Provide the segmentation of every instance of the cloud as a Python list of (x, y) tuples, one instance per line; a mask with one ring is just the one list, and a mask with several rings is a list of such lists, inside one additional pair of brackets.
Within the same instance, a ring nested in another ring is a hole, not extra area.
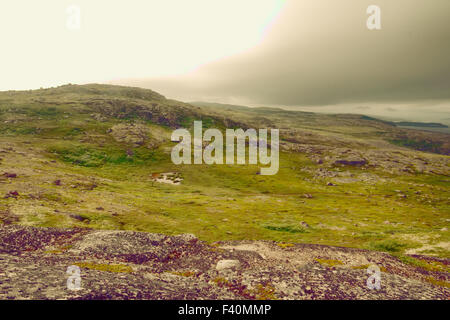
[(190, 73), (180, 77), (151, 79), (131, 79), (118, 82), (152, 88), (168, 96), (185, 100), (214, 100), (224, 102), (299, 106), (328, 105), (344, 103), (361, 103), (412, 102), (450, 99), (450, 29), (448, 25), (448, 13), (450, 9), (450, 0), (423, 1), (419, 0), (375, 0), (381, 9), (382, 29), (377, 31), (369, 31), (366, 26), (367, 15), (365, 9), (375, 1), (333, 0), (292, 0), (287, 2), (280, 16), (273, 24), (262, 43), (245, 52), (207, 64)]

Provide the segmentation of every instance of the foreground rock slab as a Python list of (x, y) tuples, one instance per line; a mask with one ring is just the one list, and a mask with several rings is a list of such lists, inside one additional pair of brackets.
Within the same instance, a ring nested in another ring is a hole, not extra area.
[[(450, 291), (448, 285), (450, 276), (448, 272), (427, 270), (403, 263), (393, 256), (383, 253), (356, 249), (300, 244), (281, 244), (265, 241), (222, 242), (209, 245), (190, 235), (171, 236), (138, 232), (78, 229), (33, 228), (14, 225), (0, 225), (0, 299), (450, 299)], [(367, 287), (367, 265), (379, 265), (381, 272), (381, 290), (372, 290)], [(80, 269), (80, 291), (68, 290), (67, 282), (70, 275), (66, 271), (71, 265)], [(448, 267), (450, 260), (421, 257)], [(225, 265), (227, 272), (222, 272)]]

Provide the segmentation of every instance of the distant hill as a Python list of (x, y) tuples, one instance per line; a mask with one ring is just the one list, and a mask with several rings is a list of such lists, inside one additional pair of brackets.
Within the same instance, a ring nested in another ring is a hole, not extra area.
[(393, 123), (397, 126), (419, 127), (426, 128), (426, 127), (433, 128), (450, 128), (447, 125), (439, 123), (433, 123), (417, 122), (413, 122), (404, 121), (400, 122), (395, 122)]
[(205, 107), (211, 107), (223, 109), (232, 109), (236, 110), (247, 111), (252, 108), (246, 106), (229, 104), (225, 104), (212, 102), (194, 101), (195, 102), (188, 102), (191, 104), (196, 106)]

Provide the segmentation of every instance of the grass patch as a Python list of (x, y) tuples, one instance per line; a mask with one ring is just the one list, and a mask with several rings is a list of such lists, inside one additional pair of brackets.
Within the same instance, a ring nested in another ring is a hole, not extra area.
[(413, 149), (422, 151), (431, 152), (438, 152), (441, 147), (442, 147), (442, 143), (440, 142), (431, 142), (424, 140), (418, 140), (406, 139), (402, 140), (398, 139), (399, 140), (390, 140), (391, 143), (396, 145)]
[(134, 165), (141, 164), (145, 164), (149, 162), (158, 160), (154, 151), (144, 148), (138, 148), (133, 151), (133, 155), (128, 155), (126, 150), (116, 147), (97, 148), (86, 145), (74, 145), (72, 146), (53, 146), (48, 148), (47, 150), (55, 155), (63, 161), (75, 165), (85, 167), (100, 167), (109, 164), (116, 165), (129, 164)]
[(339, 260), (325, 259), (314, 259), (322, 265), (328, 266), (330, 267), (334, 267), (339, 265), (343, 265), (343, 262)]
[(260, 284), (259, 283), (254, 291), (256, 301), (257, 300), (277, 300), (277, 297), (275, 293), (275, 288), (270, 284), (264, 285)]
[(378, 251), (393, 252), (398, 252), (405, 248), (406, 246), (405, 244), (398, 242), (394, 240), (382, 240), (384, 241), (374, 242), (370, 243), (370, 247)]
[(281, 226), (267, 225), (269, 226), (264, 226), (264, 228), (273, 231), (283, 232), (292, 233), (306, 233), (308, 232), (306, 229), (298, 227), (286, 226)]
[[(361, 265), (353, 266), (350, 268), (357, 270), (367, 270), (369, 268), (370, 264), (364, 264), (366, 265)], [(377, 265), (380, 269), (380, 271), (386, 273), (387, 271), (387, 269), (383, 266)]]
[(117, 273), (131, 273), (133, 272), (133, 268), (129, 266), (120, 264), (99, 264), (88, 262), (79, 262), (74, 264), (81, 268), (85, 268), (93, 270), (94, 270)]
[(412, 265), (428, 271), (439, 272), (445, 272), (450, 273), (450, 266), (438, 261), (427, 260), (415, 258), (410, 256), (402, 255), (397, 255), (398, 259), (404, 263)]
[(427, 276), (426, 281), (434, 285), (442, 287), (450, 288), (450, 282), (443, 280), (436, 279), (433, 277), (428, 277)]

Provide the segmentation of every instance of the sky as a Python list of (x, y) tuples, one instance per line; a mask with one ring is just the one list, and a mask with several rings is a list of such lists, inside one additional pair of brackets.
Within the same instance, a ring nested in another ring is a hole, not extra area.
[[(275, 106), (306, 110), (352, 112), (383, 115), (400, 119), (450, 120), (450, 23), (448, 19), (450, 1), (446, 0), (229, 0), (116, 0), (58, 0), (3, 0), (0, 4), (0, 31), (2, 42), (0, 53), (0, 90), (48, 87), (69, 83), (89, 83), (98, 82), (138, 86), (152, 89), (169, 97), (185, 101), (211, 101), (256, 106)], [(368, 5), (377, 5), (381, 10), (381, 30), (368, 30), (366, 23), (369, 16), (366, 12)], [(79, 24), (73, 23), (74, 13), (72, 5), (79, 9)]]
[[(1, 40), (0, 61), (0, 90), (36, 88), (54, 86), (66, 83), (79, 83), (102, 82), (123, 78), (151, 78), (186, 74), (207, 63), (242, 53), (261, 42), (284, 1), (280, 0), (78, 0), (39, 0), (1, 0), (0, 5), (0, 36)], [(80, 26), (75, 29), (73, 6), (78, 7)]]

